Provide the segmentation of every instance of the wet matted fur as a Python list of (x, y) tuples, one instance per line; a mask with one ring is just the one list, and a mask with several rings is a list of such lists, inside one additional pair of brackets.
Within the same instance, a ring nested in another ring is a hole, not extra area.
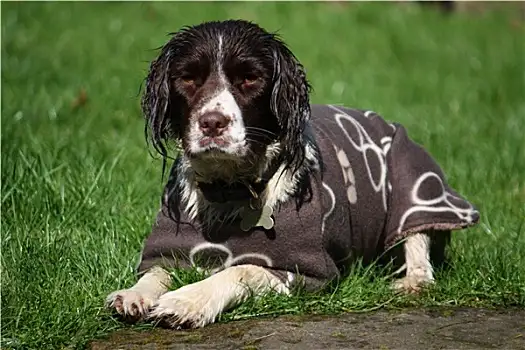
[[(241, 303), (249, 297), (271, 291), (287, 294), (296, 285), (313, 291), (343, 274), (346, 267), (358, 258), (370, 263), (379, 257), (396, 257), (385, 252), (403, 238), (401, 255), (397, 260), (405, 276), (393, 282), (396, 289), (414, 291), (433, 281), (433, 258), (442, 259), (451, 231), (475, 224), (480, 219), (477, 210), (449, 186), (441, 169), (425, 150), (410, 139), (402, 125), (387, 122), (374, 112), (331, 105), (310, 105), (309, 87), (303, 66), (279, 38), (249, 21), (206, 22), (179, 30), (162, 49), (159, 56), (151, 65), (143, 98), (147, 135), (157, 151), (167, 157), (167, 143), (173, 140), (181, 141), (182, 150), (172, 167), (152, 233), (145, 241), (138, 270), (140, 278), (133, 287), (109, 294), (107, 304), (129, 319), (156, 319), (171, 327), (200, 327), (213, 322), (220, 313)], [(168, 293), (171, 277), (165, 268), (204, 268), (211, 276)]]

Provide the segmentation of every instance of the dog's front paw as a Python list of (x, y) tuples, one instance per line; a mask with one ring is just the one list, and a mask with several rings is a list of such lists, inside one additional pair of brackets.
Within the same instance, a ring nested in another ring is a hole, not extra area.
[(154, 301), (152, 298), (143, 293), (129, 289), (112, 292), (106, 299), (106, 307), (112, 309), (127, 321), (131, 322), (135, 322), (144, 318), (147, 314)]
[(410, 294), (419, 293), (423, 288), (427, 287), (433, 283), (433, 280), (425, 276), (411, 275), (399, 279), (395, 281), (392, 286), (394, 290), (405, 293)]
[(220, 292), (212, 288), (200, 288), (200, 283), (185, 286), (175, 291), (169, 292), (161, 296), (154, 306), (148, 317), (160, 325), (171, 328), (198, 328), (203, 327), (214, 322), (224, 306), (224, 302), (220, 300)]

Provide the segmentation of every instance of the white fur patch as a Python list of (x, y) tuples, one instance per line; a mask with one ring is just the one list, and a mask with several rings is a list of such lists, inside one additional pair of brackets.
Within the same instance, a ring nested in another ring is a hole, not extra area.
[(422, 276), (429, 280), (433, 280), (433, 269), (430, 262), (430, 238), (427, 234), (417, 233), (416, 234), (410, 235), (404, 243), (405, 257), (407, 268), (407, 275), (415, 275)]
[(219, 35), (218, 38), (218, 43), (217, 58), (217, 62), (219, 70), (220, 70), (221, 67), (219, 66), (222, 64), (223, 60), (222, 61), (223, 55), (223, 39), (222, 35)]
[(246, 144), (245, 140), (246, 136), (246, 131), (241, 110), (233, 95), (224, 83), (224, 88), (208, 101), (197, 111), (195, 121), (192, 126), (191, 135), (190, 150), (195, 153), (202, 152), (213, 146), (207, 146), (203, 147), (199, 145), (199, 141), (203, 136), (198, 123), (198, 118), (206, 113), (213, 112), (217, 112), (222, 114), (227, 117), (230, 121), (229, 125), (223, 133), (222, 137), (229, 143), (220, 149), (227, 153), (244, 155)]
[(230, 130), (230, 136), (236, 139), (244, 138), (244, 126), (243, 117), (240, 108), (231, 92), (230, 92), (228, 88), (225, 88), (212, 98), (199, 110), (198, 115), (201, 115), (208, 112), (219, 112), (231, 119)]
[(406, 292), (416, 292), (426, 285), (434, 281), (433, 268), (430, 259), (430, 247), (431, 241), (429, 235), (422, 233), (416, 233), (408, 237), (404, 243), (405, 262), (406, 270), (406, 276), (395, 281), (393, 285), (394, 289)]
[(251, 296), (259, 296), (271, 291), (279, 293), (289, 294), (289, 288), (275, 276), (264, 268), (253, 265), (240, 265), (230, 267), (199, 282), (184, 286), (177, 290), (165, 294), (160, 297), (149, 317), (153, 319), (161, 319), (174, 328), (181, 325), (187, 324), (194, 328), (198, 328), (214, 322), (221, 313), (244, 302)]
[[(113, 292), (107, 298), (106, 303), (107, 307), (112, 308), (120, 314), (138, 319), (146, 318), (153, 319), (164, 319), (173, 329), (188, 322), (193, 328), (201, 327), (214, 322), (219, 315), (230, 308), (236, 306), (245, 301), (251, 296), (260, 296), (268, 292), (273, 292), (286, 294), (290, 293), (288, 286), (266, 269), (253, 265), (240, 265), (227, 268), (201, 281), (184, 286), (172, 292), (167, 292), (171, 281), (170, 274), (160, 267), (154, 267), (143, 276), (134, 286), (129, 289)], [(293, 277), (289, 273), (287, 283), (293, 281)], [(150, 307), (154, 309), (149, 312)]]
[(118, 313), (125, 316), (140, 319), (146, 316), (150, 308), (158, 299), (161, 295), (167, 292), (171, 283), (171, 277), (169, 273), (160, 267), (153, 267), (141, 277), (133, 287), (126, 289), (116, 291), (108, 295), (106, 299), (106, 306), (113, 309)]
[[(296, 188), (302, 175), (301, 170), (294, 173), (288, 169), (285, 170), (286, 166), (283, 164), (278, 169), (271, 179), (269, 180), (266, 191), (264, 196), (265, 200), (265, 204), (273, 208), (277, 207), (277, 204), (286, 202), (289, 198), (290, 191)], [(314, 168), (318, 168), (318, 156), (315, 150), (310, 143), (307, 143), (305, 147), (305, 157), (308, 162), (315, 165)]]

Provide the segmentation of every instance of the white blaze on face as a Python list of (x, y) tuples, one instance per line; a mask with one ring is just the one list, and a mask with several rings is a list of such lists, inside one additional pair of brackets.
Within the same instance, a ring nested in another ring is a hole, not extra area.
[(234, 97), (227, 86), (223, 85), (223, 89), (217, 92), (216, 95), (207, 102), (196, 113), (196, 117), (192, 128), (193, 142), (191, 143), (192, 151), (197, 152), (206, 150), (209, 146), (203, 147), (199, 146), (199, 141), (203, 136), (202, 132), (199, 127), (199, 118), (206, 113), (215, 112), (221, 113), (229, 119), (230, 123), (221, 136), (228, 143), (220, 149), (228, 153), (237, 153), (242, 150), (238, 149), (243, 146), (244, 146), (246, 133), (241, 111)]
[(224, 134), (232, 139), (233, 142), (238, 142), (243, 140), (245, 135), (244, 124), (241, 111), (234, 97), (226, 86), (223, 90), (219, 91), (217, 95), (210, 100), (198, 111), (198, 115), (202, 115), (211, 112), (218, 112), (226, 116), (230, 120), (230, 124)]
[(222, 38), (220, 35), (218, 38), (217, 69), (219, 77), (219, 81), (217, 89), (200, 109), (196, 111), (191, 133), (192, 137), (191, 148), (193, 152), (205, 151), (209, 146), (203, 147), (199, 145), (199, 141), (203, 136), (199, 126), (198, 118), (206, 113), (215, 112), (221, 113), (229, 119), (230, 123), (222, 135), (227, 144), (220, 148), (227, 153), (244, 154), (243, 149), (245, 145), (245, 141), (246, 133), (242, 113), (239, 106), (230, 90), (231, 88), (224, 73), (222, 63)]
[(218, 45), (217, 56), (216, 60), (218, 65), (218, 68), (220, 68), (222, 64), (223, 52), (223, 39), (221, 35), (219, 35), (218, 38)]

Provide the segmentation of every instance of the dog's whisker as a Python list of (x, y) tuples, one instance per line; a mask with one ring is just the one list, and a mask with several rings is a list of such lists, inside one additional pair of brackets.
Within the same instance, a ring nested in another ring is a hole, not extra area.
[[(258, 144), (265, 146), (267, 146), (267, 144), (259, 140), (254, 139), (252, 138), (248, 138), (247, 136), (246, 141)], [(246, 150), (249, 152), (253, 152), (254, 151), (250, 149)]]
[(255, 133), (259, 133), (262, 135), (266, 135), (274, 137), (274, 138), (278, 136), (277, 134), (273, 132), (262, 128), (249, 126), (245, 126), (245, 129), (249, 132)]
[(256, 137), (260, 137), (266, 140), (268, 140), (273, 141), (274, 139), (273, 137), (268, 135), (255, 132), (247, 132), (246, 134), (247, 138), (249, 136)]
[(250, 126), (246, 126), (247, 129), (253, 130), (257, 130), (262, 132), (271, 134), (276, 135), (275, 133), (267, 129), (262, 128), (260, 127)]

